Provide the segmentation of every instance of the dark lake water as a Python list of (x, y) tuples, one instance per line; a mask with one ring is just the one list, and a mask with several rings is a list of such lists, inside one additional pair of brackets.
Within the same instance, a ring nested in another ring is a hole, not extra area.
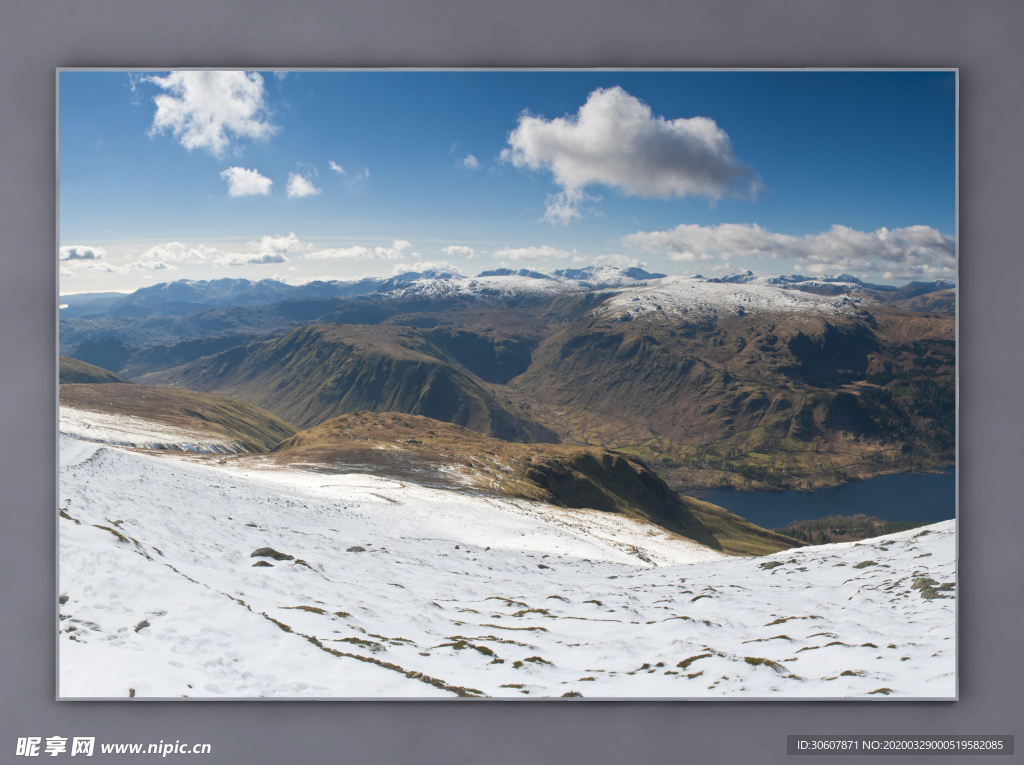
[(888, 521), (910, 521), (930, 523), (953, 519), (955, 515), (955, 472), (951, 469), (942, 473), (889, 475), (811, 492), (790, 490), (775, 492), (745, 492), (732, 489), (713, 489), (698, 498), (723, 507), (763, 528), (783, 528), (793, 522), (823, 518), (831, 515), (850, 516), (860, 513)]

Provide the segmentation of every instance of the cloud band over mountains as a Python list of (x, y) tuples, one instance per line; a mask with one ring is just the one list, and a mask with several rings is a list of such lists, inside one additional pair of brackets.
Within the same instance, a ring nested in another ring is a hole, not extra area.
[(565, 250), (545, 245), (515, 248), (503, 248), (494, 250), (491, 256), (497, 259), (507, 259), (513, 261), (536, 261), (559, 260), (570, 257), (574, 254)]
[(870, 233), (837, 224), (820, 233), (796, 236), (768, 231), (755, 223), (735, 224), (727, 223), (714, 226), (683, 224), (665, 231), (639, 232), (623, 237), (624, 244), (651, 252), (663, 252), (669, 260), (691, 262), (754, 257), (792, 260), (813, 274), (832, 270), (902, 276), (948, 276), (956, 271), (956, 243), (954, 238), (928, 226), (920, 225), (892, 229), (880, 228)]

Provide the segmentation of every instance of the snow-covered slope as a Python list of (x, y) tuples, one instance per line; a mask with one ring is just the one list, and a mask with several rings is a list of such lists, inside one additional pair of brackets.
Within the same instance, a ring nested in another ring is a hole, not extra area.
[(573, 280), (561, 279), (541, 279), (515, 274), (478, 277), (420, 278), (414, 280), (397, 282), (387, 289), (386, 294), (397, 299), (415, 297), (437, 299), (449, 299), (457, 297), (474, 297), (507, 298), (526, 295), (541, 295), (552, 296), (566, 292), (583, 292), (589, 288)]
[(596, 309), (594, 313), (633, 318), (670, 314), (691, 314), (710, 317), (772, 313), (812, 313), (832, 315), (853, 313), (870, 300), (847, 296), (829, 297), (757, 283), (726, 283), (709, 281), (699, 277), (666, 277), (648, 285), (620, 291)]
[[(831, 315), (853, 313), (873, 300), (845, 295), (825, 296), (801, 291), (820, 282), (791, 282), (782, 277), (756, 277), (752, 275), (739, 275), (722, 279), (672, 276), (644, 279), (632, 278), (619, 268), (590, 268), (584, 271), (564, 270), (549, 275), (514, 273), (504, 273), (470, 278), (456, 275), (410, 274), (381, 288), (381, 292), (397, 299), (413, 297), (435, 299), (470, 298), (493, 298), (506, 299), (527, 296), (552, 296), (563, 293), (611, 290), (613, 296), (596, 309), (594, 313), (633, 318), (672, 314), (692, 314), (712, 317), (766, 313), (813, 313)], [(839, 285), (859, 289), (858, 283)]]
[[(61, 437), (60, 688), (61, 697), (345, 697), (560, 696), (574, 691), (588, 697), (951, 697), (955, 692), (954, 590), (936, 588), (956, 575), (952, 522), (867, 543), (826, 546), (752, 559), (728, 558), (650, 526), (610, 515), (427, 488), (368, 476), (262, 468), (258, 456), (216, 460), (134, 452)], [(266, 547), (292, 558), (251, 555)], [(911, 586), (922, 577), (935, 580), (925, 591)]]
[(83, 440), (122, 446), (216, 454), (244, 453), (250, 451), (243, 444), (222, 438), (215, 434), (198, 429), (191, 430), (124, 415), (115, 415), (61, 405), (60, 410), (60, 433)]
[(591, 266), (581, 269), (562, 269), (543, 273), (526, 269), (514, 270), (505, 268), (482, 272), (477, 277), (467, 277), (456, 274), (430, 271), (405, 273), (382, 284), (378, 291), (393, 298), (422, 297), (437, 299), (447, 299), (458, 297), (508, 298), (526, 296), (553, 296), (558, 294), (612, 288), (632, 288), (658, 282), (664, 275), (648, 273), (638, 268), (623, 269), (609, 266)]

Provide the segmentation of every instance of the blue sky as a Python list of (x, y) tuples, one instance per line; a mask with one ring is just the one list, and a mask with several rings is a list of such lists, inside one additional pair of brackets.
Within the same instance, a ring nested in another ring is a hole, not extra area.
[(60, 76), (60, 248), (62, 293), (132, 289), (178, 278), (272, 277), (295, 283), (314, 278), (344, 278), (442, 265), (469, 275), (501, 265), (547, 269), (593, 265), (642, 265), (665, 273), (717, 275), (745, 269), (766, 273), (850, 273), (880, 283), (955, 276), (955, 78), (951, 72), (63, 72)]

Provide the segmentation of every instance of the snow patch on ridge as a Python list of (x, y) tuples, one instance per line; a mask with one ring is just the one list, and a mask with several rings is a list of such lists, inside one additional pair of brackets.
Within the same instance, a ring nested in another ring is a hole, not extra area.
[(156, 423), (150, 420), (124, 415), (114, 415), (60, 405), (60, 433), (79, 439), (118, 446), (212, 454), (227, 454), (244, 453), (250, 451), (244, 445), (224, 439), (198, 429), (192, 430)]
[(380, 292), (396, 298), (415, 297), (438, 299), (462, 297), (488, 297), (507, 298), (528, 295), (542, 295), (549, 296), (572, 292), (585, 292), (597, 289), (636, 287), (657, 282), (664, 275), (648, 273), (638, 268), (623, 269), (611, 266), (591, 266), (581, 269), (535, 270), (502, 268), (483, 272), (475, 277), (466, 277), (458, 274), (430, 271), (401, 274), (382, 284)]
[(834, 297), (820, 295), (761, 284), (712, 282), (699, 277), (666, 277), (647, 286), (618, 291), (594, 311), (595, 315), (615, 315), (627, 321), (638, 318), (651, 318), (655, 315), (679, 315), (692, 314), (712, 317), (775, 313), (811, 313), (834, 315), (853, 313), (872, 301), (845, 295)]

